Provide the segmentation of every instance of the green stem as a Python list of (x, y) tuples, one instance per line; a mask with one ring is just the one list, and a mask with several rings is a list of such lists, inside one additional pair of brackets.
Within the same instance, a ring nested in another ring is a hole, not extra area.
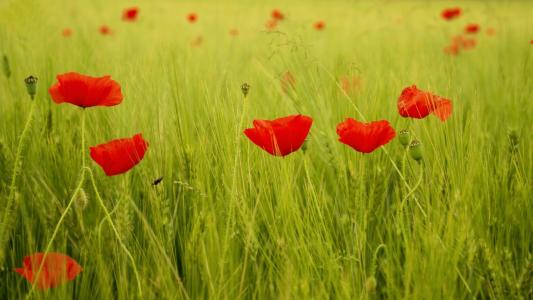
[(140, 281), (140, 277), (136, 266), (135, 261), (131, 253), (126, 246), (122, 240), (118, 231), (111, 218), (111, 216), (100, 195), (93, 175), (92, 170), (88, 169), (89, 176), (97, 199), (106, 216), (106, 218), (116, 237), (121, 247), (128, 257), (131, 262), (132, 266), (136, 279), (140, 296), (142, 296), (142, 286)]
[(86, 169), (88, 169), (85, 165), (85, 151), (84, 153), (85, 145), (85, 113), (83, 110), (81, 120), (81, 145), (82, 167), (79, 182), (75, 189), (73, 194), (70, 199), (58, 222), (46, 247), (43, 256), (42, 261), (37, 272), (34, 277), (36, 279), (32, 285), (32, 287), (30, 291), (26, 297), (28, 299), (34, 293), (35, 287), (39, 281), (39, 277), (43, 267), (46, 258), (56, 237), (63, 222), (75, 201), (78, 194), (82, 188), (85, 180), (85, 175)]
[(30, 130), (37, 101), (33, 100), (31, 105), (30, 112), (28, 116), (19, 140), (16, 151), (15, 162), (13, 168), (7, 201), (2, 219), (2, 225), (0, 231), (0, 265), (3, 264), (5, 257), (5, 244), (9, 238), (11, 227), (12, 214), (16, 206), (16, 185), (18, 176), (23, 163), (21, 161), (25, 146), (25, 142), (26, 136)]

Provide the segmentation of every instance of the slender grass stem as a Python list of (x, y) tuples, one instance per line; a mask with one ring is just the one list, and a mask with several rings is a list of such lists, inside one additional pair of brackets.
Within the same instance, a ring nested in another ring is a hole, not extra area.
[(33, 100), (31, 106), (29, 114), (27, 118), (17, 146), (15, 161), (11, 177), (11, 181), (8, 189), (9, 191), (7, 201), (2, 219), (2, 225), (0, 231), (0, 265), (3, 264), (5, 257), (5, 245), (8, 241), (11, 229), (13, 214), (16, 208), (16, 187), (18, 175), (20, 174), (22, 163), (21, 159), (25, 148), (25, 143), (26, 137), (31, 127), (31, 126), (36, 108), (37, 101)]

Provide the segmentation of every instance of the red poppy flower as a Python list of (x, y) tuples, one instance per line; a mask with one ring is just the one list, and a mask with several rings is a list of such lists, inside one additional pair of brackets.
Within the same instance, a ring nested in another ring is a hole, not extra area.
[(137, 134), (130, 138), (116, 139), (104, 144), (98, 145), (90, 148), (90, 154), (92, 159), (103, 169), (107, 176), (113, 176), (125, 173), (141, 162), (148, 147), (148, 143), (143, 139), (141, 134)]
[(99, 30), (102, 35), (107, 35), (111, 34), (111, 32), (110, 28), (106, 25), (102, 25)]
[(196, 13), (192, 13), (188, 14), (187, 18), (190, 23), (195, 23), (197, 21), (198, 17)]
[(351, 147), (359, 152), (366, 153), (370, 153), (391, 141), (396, 135), (396, 133), (387, 120), (375, 121), (368, 123), (364, 123), (348, 117), (344, 122), (338, 123), (336, 132), (339, 136), (339, 141)]
[(313, 27), (317, 30), (319, 30), (319, 31), (324, 29), (325, 27), (325, 22), (323, 21), (318, 21), (314, 23)]
[(531, 39), (530, 44), (533, 44), (533, 40), (532, 41)]
[(57, 83), (50, 88), (49, 92), (53, 100), (58, 104), (66, 102), (84, 108), (95, 106), (112, 106), (120, 104), (123, 98), (121, 91), (120, 85), (108, 76), (98, 77), (92, 77), (73, 72), (57, 75)]
[[(82, 272), (82, 268), (75, 260), (68, 256), (60, 253), (48, 253), (43, 262), (44, 253), (37, 253), (25, 257), (23, 261), (23, 267), (14, 269), (14, 271), (21, 275), (33, 284), (37, 281), (37, 288), (44, 289), (53, 288), (72, 280), (79, 274)], [(39, 278), (35, 278), (40, 268)]]
[(125, 21), (136, 21), (138, 16), (139, 10), (139, 8), (135, 7), (130, 7), (132, 8), (128, 8), (123, 11), (122, 18)]
[(465, 28), (465, 32), (467, 33), (474, 34), (479, 32), (480, 28), (481, 27), (477, 24), (473, 24), (475, 23), (471, 24), (468, 24)]
[(461, 9), (457, 7), (453, 8), (444, 9), (441, 14), (442, 18), (446, 19), (447, 20), (451, 20), (460, 16), (461, 14)]
[(277, 156), (285, 156), (300, 149), (304, 142), (308, 134), (313, 122), (312, 118), (302, 115), (293, 115), (273, 120), (254, 120), (253, 124), (255, 128), (249, 128), (244, 130), (244, 134), (255, 144), (272, 155)]
[(72, 29), (68, 28), (64, 29), (62, 32), (62, 36), (66, 37), (70, 37), (71, 36), (73, 32)]
[(272, 19), (280, 21), (284, 19), (284, 15), (283, 14), (280, 10), (276, 9), (274, 9), (271, 14), (272, 18)]
[(449, 100), (432, 94), (428, 92), (419, 90), (414, 84), (413, 86), (405, 88), (399, 98), (398, 105), (399, 112), (402, 117), (407, 117), (421, 119), (432, 113), (438, 117), (441, 121), (445, 121), (451, 116), (452, 110), (452, 102)]

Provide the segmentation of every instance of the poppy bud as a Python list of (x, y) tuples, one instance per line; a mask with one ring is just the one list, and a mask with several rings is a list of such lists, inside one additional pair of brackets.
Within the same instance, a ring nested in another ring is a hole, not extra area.
[(410, 134), (409, 130), (405, 129), (399, 132), (399, 139), (400, 143), (404, 146), (408, 146), (410, 142)]
[(372, 276), (368, 278), (365, 283), (365, 288), (367, 292), (367, 293), (371, 293), (375, 292), (375, 291), (377, 287), (377, 281), (375, 277), (373, 276)]
[(244, 96), (246, 97), (249, 91), (250, 87), (251, 86), (247, 83), (244, 83), (241, 85), (241, 89)]
[(414, 160), (419, 161), (421, 160), (423, 156), (422, 151), (422, 145), (419, 141), (415, 140), (413, 140), (409, 146), (409, 152), (411, 156)]
[(11, 75), (11, 71), (8, 58), (6, 55), (3, 55), (3, 71), (6, 77), (9, 78)]
[(33, 100), (36, 94), (38, 78), (34, 76), (28, 76), (24, 81), (26, 85), (27, 91), (31, 98)]

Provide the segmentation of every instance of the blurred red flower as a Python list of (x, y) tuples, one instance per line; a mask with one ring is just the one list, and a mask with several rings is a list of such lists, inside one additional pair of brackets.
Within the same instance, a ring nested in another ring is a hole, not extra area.
[(473, 24), (468, 24), (465, 28), (465, 32), (467, 33), (474, 34), (479, 32), (480, 28), (481, 27), (477, 24), (471, 23)]
[(359, 152), (366, 153), (370, 153), (380, 147), (390, 142), (397, 134), (388, 121), (384, 120), (367, 123), (360, 122), (352, 118), (347, 118), (345, 121), (338, 124), (336, 131), (339, 136), (339, 140), (340, 142), (349, 146)]
[(271, 14), (272, 19), (280, 21), (284, 19), (284, 16), (282, 12), (278, 9), (274, 9)]
[(143, 139), (141, 134), (137, 134), (130, 138), (116, 139), (104, 144), (98, 145), (90, 148), (90, 157), (103, 169), (107, 176), (112, 176), (125, 173), (138, 164), (143, 158), (148, 147), (148, 143)]
[(269, 19), (265, 25), (265, 27), (269, 30), (273, 30), (277, 27), (278, 23), (279, 22), (275, 19), (270, 19), (270, 21)]
[(432, 113), (438, 117), (442, 121), (446, 121), (451, 116), (452, 110), (452, 102), (449, 100), (418, 89), (415, 84), (413, 86), (405, 88), (402, 92), (398, 100), (398, 109), (401, 116), (419, 119), (425, 118)]
[(285, 156), (300, 149), (305, 141), (313, 122), (312, 118), (302, 115), (293, 115), (273, 120), (253, 120), (253, 126), (255, 127), (244, 130), (244, 134), (255, 144), (272, 155), (277, 156)]
[(109, 76), (97, 77), (88, 76), (74, 72), (57, 75), (57, 83), (50, 87), (49, 92), (54, 102), (59, 104), (66, 102), (84, 108), (96, 106), (112, 106), (120, 104), (123, 98), (120, 85)]
[(313, 24), (313, 26), (314, 28), (319, 31), (324, 29), (325, 27), (325, 22), (323, 21), (318, 21)]
[[(82, 268), (75, 260), (65, 254), (49, 252), (44, 259), (44, 253), (35, 253), (23, 259), (23, 267), (14, 269), (15, 273), (16, 272), (25, 278), (32, 284), (36, 282), (38, 289), (46, 289), (53, 288), (72, 280), (79, 274), (82, 272)], [(36, 277), (40, 268), (41, 270), (37, 279)]]
[(103, 35), (107, 35), (111, 34), (111, 32), (110, 28), (106, 25), (102, 25), (99, 29), (100, 33)]
[(195, 23), (197, 21), (198, 17), (196, 13), (189, 13), (187, 17), (187, 20), (191, 23)]
[(443, 10), (441, 14), (442, 18), (443, 18), (446, 20), (451, 20), (460, 16), (461, 14), (461, 8), (457, 7), (453, 7), (455, 8), (448, 8)]
[(135, 7), (130, 7), (132, 8), (128, 8), (123, 11), (122, 18), (125, 21), (136, 21), (138, 16), (139, 10), (139, 8)]
[(73, 32), (72, 29), (68, 28), (64, 29), (62, 32), (62, 36), (65, 37), (69, 37), (71, 36)]

